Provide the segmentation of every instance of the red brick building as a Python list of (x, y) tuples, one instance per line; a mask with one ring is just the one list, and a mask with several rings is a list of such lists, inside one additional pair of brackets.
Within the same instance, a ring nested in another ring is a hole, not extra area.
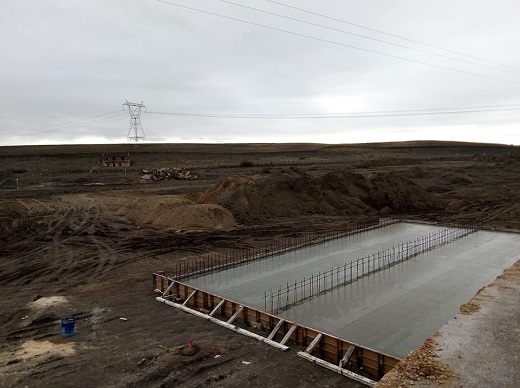
[(116, 154), (107, 155), (103, 154), (102, 156), (102, 160), (103, 166), (108, 167), (129, 167), (130, 165), (130, 157), (128, 152), (125, 156), (124, 154), (120, 154), (114, 155)]

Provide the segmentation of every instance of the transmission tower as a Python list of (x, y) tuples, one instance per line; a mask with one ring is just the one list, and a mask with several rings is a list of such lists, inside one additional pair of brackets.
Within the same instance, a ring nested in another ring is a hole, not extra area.
[(126, 105), (128, 107), (128, 111), (130, 115), (130, 121), (128, 133), (127, 137), (130, 142), (135, 140), (136, 144), (139, 140), (145, 140), (145, 134), (140, 120), (141, 110), (144, 107), (146, 113), (146, 107), (143, 102), (139, 103), (135, 103), (129, 102), (125, 99), (126, 102), (123, 105), (123, 110)]

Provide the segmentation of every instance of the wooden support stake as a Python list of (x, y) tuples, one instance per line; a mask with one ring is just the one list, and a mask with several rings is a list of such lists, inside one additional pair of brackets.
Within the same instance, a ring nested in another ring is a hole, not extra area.
[(214, 315), (222, 306), (225, 302), (225, 299), (222, 299), (217, 305), (210, 313), (209, 316), (214, 316)]
[(381, 379), (384, 375), (384, 356), (380, 353), (378, 353), (378, 379)]
[(297, 328), (298, 326), (297, 324), (293, 324), (286, 334), (280, 343), (280, 344), (285, 345), (286, 341), (287, 343), (293, 333)]
[(357, 369), (359, 369), (362, 367), (363, 363), (363, 349), (360, 347), (356, 347), (357, 357)]
[(312, 354), (312, 353), (314, 349), (319, 343), (323, 335), (322, 333), (318, 333), (318, 334), (309, 345), (305, 351), (306, 352), (310, 354)]
[(181, 305), (186, 306), (189, 301), (192, 297), (194, 297), (198, 290), (196, 288)]
[(339, 367), (342, 368), (347, 364), (350, 359), (356, 348), (356, 346), (355, 345), (351, 345), (347, 351), (342, 359), (341, 359), (339, 363)]
[(229, 324), (230, 324), (235, 321), (239, 314), (243, 311), (244, 307), (243, 306), (239, 306), (238, 310), (234, 313), (232, 317), (226, 322)]
[(276, 326), (274, 328), (271, 332), (267, 338), (270, 340), (272, 340), (278, 331), (285, 321), (284, 319), (280, 319)]
[(167, 295), (170, 290), (172, 289), (175, 284), (175, 281), (172, 281), (172, 282), (162, 294), (163, 297)]
[(266, 338), (236, 326), (234, 326), (218, 319), (190, 308), (174, 302), (168, 300), (161, 297), (156, 297), (156, 300), (194, 315), (208, 320), (219, 325), (227, 328), (237, 332), (244, 335), (251, 337), (268, 344), (283, 351), (287, 351), (289, 348), (274, 341), (266, 339)]

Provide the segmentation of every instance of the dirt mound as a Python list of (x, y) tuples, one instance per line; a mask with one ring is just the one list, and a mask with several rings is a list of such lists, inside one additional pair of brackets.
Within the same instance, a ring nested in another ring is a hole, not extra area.
[(392, 172), (388, 173), (382, 173), (371, 175), (368, 179), (370, 183), (369, 198), (369, 202), (371, 206), (377, 209), (382, 209), (386, 207), (395, 212), (400, 213), (407, 213), (422, 212), (440, 209), (444, 206), (444, 202), (410, 180)]
[(349, 172), (331, 172), (319, 177), (313, 177), (298, 170), (297, 169), (279, 171), (266, 176), (255, 175), (251, 176), (237, 176), (224, 178), (215, 186), (199, 195), (197, 199), (198, 203), (217, 203), (230, 210), (239, 221), (246, 223), (257, 222), (268, 218), (285, 217), (292, 217), (317, 214), (334, 216), (339, 215), (349, 216), (354, 215), (374, 215), (380, 213), (408, 213), (441, 208), (442, 203), (431, 194), (411, 181), (392, 173), (382, 174), (374, 174), (369, 177)]
[(226, 229), (235, 226), (235, 219), (230, 211), (217, 204), (198, 204), (194, 203), (184, 196), (154, 196), (147, 197), (145, 201), (139, 201), (137, 204), (124, 206), (119, 213), (136, 222), (150, 224), (169, 229), (199, 230), (216, 229)]
[(408, 387), (415, 385), (419, 382), (421, 387), (425, 381), (432, 382), (437, 386), (450, 383), (453, 376), (453, 371), (449, 366), (438, 361), (435, 356), (436, 348), (438, 348), (436, 340), (437, 334), (425, 341), (421, 347), (410, 352), (405, 359), (398, 363), (396, 367), (384, 376), (375, 387), (382, 388)]
[(55, 306), (56, 305), (60, 305), (68, 303), (66, 297), (62, 296), (52, 296), (50, 297), (41, 297), (34, 301), (29, 304), (29, 308), (35, 310), (40, 310)]

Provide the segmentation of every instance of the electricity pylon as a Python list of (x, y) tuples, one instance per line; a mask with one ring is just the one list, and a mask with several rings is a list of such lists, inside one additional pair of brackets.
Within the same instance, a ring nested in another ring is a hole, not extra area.
[(125, 99), (126, 102), (123, 105), (123, 110), (125, 105), (128, 107), (128, 111), (130, 115), (130, 121), (128, 133), (127, 137), (130, 142), (135, 140), (136, 144), (139, 140), (145, 140), (145, 134), (140, 120), (141, 110), (144, 107), (146, 113), (146, 107), (143, 102), (139, 103), (135, 103), (129, 102)]

